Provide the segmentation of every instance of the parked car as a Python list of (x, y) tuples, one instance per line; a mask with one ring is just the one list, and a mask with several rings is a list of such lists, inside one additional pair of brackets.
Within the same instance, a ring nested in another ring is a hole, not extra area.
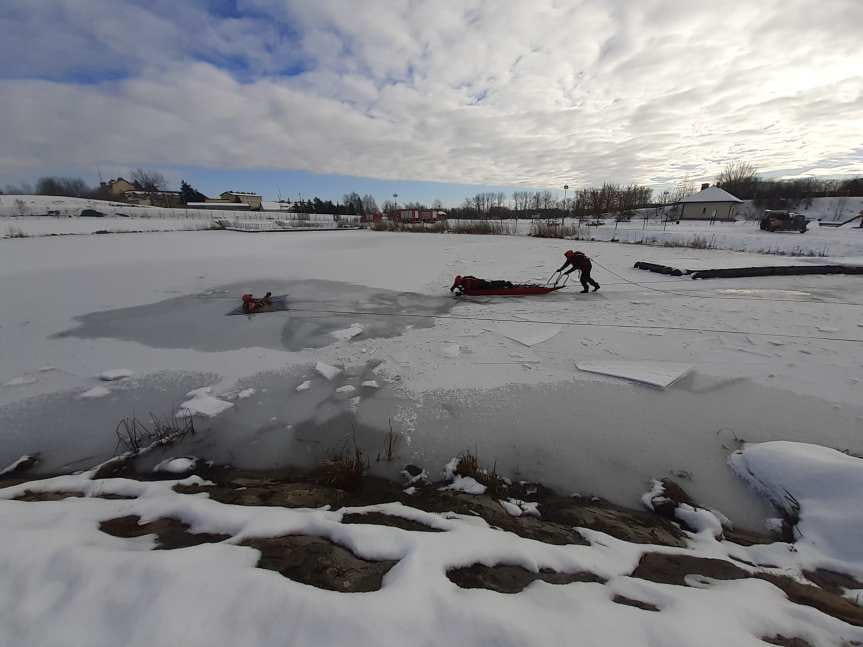
[(96, 210), (87, 208), (82, 210), (80, 216), (83, 217), (104, 217), (103, 213)]
[(775, 232), (778, 231), (798, 231), (803, 234), (807, 231), (808, 223), (806, 217), (801, 214), (793, 212), (781, 210), (766, 210), (760, 222), (760, 228), (765, 231)]

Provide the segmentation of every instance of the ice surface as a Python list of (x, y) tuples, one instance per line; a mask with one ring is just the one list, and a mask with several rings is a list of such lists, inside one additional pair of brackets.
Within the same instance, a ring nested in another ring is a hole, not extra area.
[(349, 340), (361, 334), (364, 330), (363, 326), (357, 323), (353, 323), (349, 328), (333, 331), (329, 334), (337, 339), (342, 340)]
[(113, 369), (102, 372), (98, 377), (104, 381), (115, 381), (127, 378), (133, 375), (133, 371), (126, 369)]
[(496, 331), (503, 336), (529, 347), (537, 345), (549, 340), (559, 334), (562, 330), (562, 326), (527, 323), (509, 322), (496, 325)]
[(338, 368), (325, 363), (318, 361), (315, 366), (315, 370), (322, 376), (326, 379), (331, 381), (340, 374), (342, 370)]
[(37, 382), (37, 378), (33, 376), (19, 376), (7, 381), (2, 386), (7, 387), (21, 386), (33, 384)]
[(662, 388), (666, 388), (686, 375), (692, 370), (692, 365), (674, 362), (640, 361), (579, 361), (576, 365), (579, 370), (621, 378)]
[(450, 358), (458, 358), (461, 354), (461, 348), (459, 344), (453, 343), (445, 343), (440, 345), (440, 352), (442, 356)]
[(77, 397), (80, 399), (92, 399), (101, 398), (110, 395), (111, 391), (107, 388), (103, 386), (96, 386), (82, 393)]
[(197, 414), (209, 417), (214, 417), (233, 407), (233, 403), (220, 399), (210, 395), (210, 387), (194, 390), (186, 395), (192, 396), (180, 405), (179, 411), (175, 414), (179, 417), (190, 414)]

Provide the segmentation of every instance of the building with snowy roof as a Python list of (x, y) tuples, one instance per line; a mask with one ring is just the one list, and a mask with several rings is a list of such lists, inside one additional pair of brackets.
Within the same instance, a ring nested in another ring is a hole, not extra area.
[(701, 191), (685, 197), (674, 204), (674, 211), (678, 219), (685, 220), (711, 220), (734, 221), (736, 207), (744, 202), (725, 190), (715, 186), (703, 185)]

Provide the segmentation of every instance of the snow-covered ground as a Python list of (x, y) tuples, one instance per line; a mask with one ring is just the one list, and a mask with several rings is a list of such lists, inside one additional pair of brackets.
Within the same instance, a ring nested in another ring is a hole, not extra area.
[[(470, 447), (508, 471), (574, 491), (595, 492), (621, 502), (635, 503), (651, 479), (672, 473), (690, 474), (693, 495), (738, 521), (760, 525), (765, 509), (727, 469), (724, 458), (738, 441), (799, 440), (862, 452), (863, 411), (859, 399), (863, 358), (863, 287), (855, 276), (819, 276), (699, 281), (632, 270), (636, 259), (694, 268), (809, 261), (731, 252), (578, 242), (593, 259), (601, 292), (580, 296), (573, 287), (543, 298), (454, 300), (447, 291), (455, 273), (544, 282), (573, 242), (511, 237), (356, 232), (267, 234), (194, 232), (0, 241), (0, 327), (0, 465), (27, 453), (42, 452), (44, 471), (85, 465), (114, 451), (116, 423), (125, 416), (174, 413), (201, 387), (212, 386), (212, 398), (235, 405), (200, 423), (210, 432), (196, 436), (197, 453), (251, 467), (267, 467), (295, 459), (300, 462), (343, 440), (356, 414), (362, 439), (373, 451), (390, 425), (405, 436), (403, 458), (434, 464)], [(577, 369), (578, 362), (671, 362), (692, 368), (665, 390)], [(249, 318), (223, 316), (238, 306), (240, 294), (288, 293), (289, 310)], [(128, 369), (132, 376), (105, 383), (98, 376), (111, 369)], [(330, 380), (314, 369), (318, 361), (342, 370)], [(375, 379), (380, 390), (361, 386)]]
[[(723, 518), (757, 529), (772, 515), (759, 493), (800, 513), (800, 545), (737, 546), (720, 540), (709, 523), (681, 549), (630, 544), (599, 532), (582, 530), (591, 545), (553, 546), (489, 528), (480, 518), (425, 513), (397, 503), (373, 508), (443, 529), (446, 533), (407, 533), (399, 529), (339, 523), (349, 510), (297, 510), (229, 505), (172, 490), (173, 482), (91, 481), (88, 473), (33, 482), (0, 491), (0, 628), (9, 644), (267, 644), (289, 640), (293, 645), (430, 643), (442, 635), (453, 644), (549, 645), (577, 638), (586, 644), (753, 645), (772, 635), (801, 637), (816, 646), (863, 640), (860, 629), (788, 600), (780, 590), (763, 580), (724, 581), (691, 575), (688, 588), (628, 577), (645, 551), (739, 560), (799, 579), (804, 568), (830, 568), (861, 577), (859, 491), (862, 461), (835, 450), (863, 454), (863, 288), (858, 277), (841, 275), (695, 281), (633, 270), (636, 259), (691, 269), (824, 261), (726, 251), (487, 236), (380, 233), (368, 231), (253, 234), (201, 231), (0, 241), (0, 470), (38, 452), (43, 473), (87, 469), (115, 453), (117, 424), (124, 418), (194, 416), (196, 432), (168, 450), (156, 449), (140, 467), (161, 473), (191, 469), (199, 458), (248, 468), (311, 463), (350, 437), (372, 456), (383, 450), (390, 428), (400, 435), (394, 468), (412, 461), (435, 473), (454, 455), (468, 448), (503, 474), (542, 481), (565, 493), (596, 494), (636, 507), (655, 479), (673, 475), (700, 503), (718, 511), (688, 510), (700, 522)], [(367, 559), (398, 559), (377, 593), (347, 595), (316, 589), (254, 567), (258, 551), (237, 545), (250, 538), (300, 533), (329, 538)], [(562, 261), (564, 249), (577, 246), (592, 258), (600, 292), (580, 295), (576, 284), (546, 297), (454, 299), (448, 290), (455, 273), (543, 283)], [(443, 573), (475, 562), (596, 573), (608, 583), (534, 584), (515, 596), (458, 588)], [(183, 520), (195, 532), (224, 533), (231, 539), (184, 549), (151, 552), (153, 536), (122, 540), (99, 531), (99, 521), (129, 515)], [(288, 311), (231, 317), (243, 292), (265, 293), (287, 294)], [(87, 498), (33, 503), (7, 500), (26, 491), (85, 491)], [(659, 613), (612, 602), (615, 595), (651, 603)], [(482, 485), (460, 476), (456, 488), (478, 492)], [(511, 514), (537, 512), (507, 500)]]

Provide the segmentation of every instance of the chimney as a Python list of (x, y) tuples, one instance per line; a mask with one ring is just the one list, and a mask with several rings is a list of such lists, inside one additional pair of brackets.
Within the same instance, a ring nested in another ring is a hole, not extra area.
[(701, 185), (701, 189), (702, 191), (708, 188), (709, 188), (710, 184), (708, 183), (704, 183)]

